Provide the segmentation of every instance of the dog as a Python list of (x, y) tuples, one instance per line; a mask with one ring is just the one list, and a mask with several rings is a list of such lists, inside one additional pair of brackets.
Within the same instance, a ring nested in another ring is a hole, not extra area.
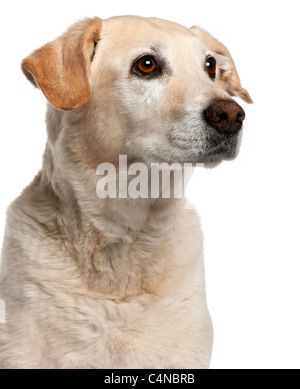
[(155, 18), (124, 16), (103, 20), (96, 17), (79, 21), (57, 39), (35, 51), (22, 62), (22, 70), (29, 81), (42, 91), (49, 103), (47, 111), (47, 141), (42, 168), (33, 181), (9, 207), (2, 254), (0, 296), (6, 307), (6, 321), (0, 325), (0, 368), (191, 369), (209, 369), (213, 340), (213, 328), (206, 301), (201, 229), (197, 212), (182, 198), (100, 198), (96, 190), (99, 177), (95, 172), (101, 163), (114, 167), (119, 175), (119, 156), (127, 156), (127, 164), (140, 162), (149, 167), (151, 163), (203, 164), (209, 167), (236, 157), (240, 143), (245, 112), (231, 97), (239, 97), (248, 103), (252, 102), (250, 95), (241, 85), (234, 62), (227, 48), (200, 27), (187, 28), (175, 23)]

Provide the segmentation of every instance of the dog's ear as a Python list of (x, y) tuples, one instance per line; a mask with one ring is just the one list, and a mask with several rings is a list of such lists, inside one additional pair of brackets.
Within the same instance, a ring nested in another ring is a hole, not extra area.
[(100, 18), (95, 18), (91, 19), (85, 19), (75, 24), (63, 35), (56, 40), (47, 44), (35, 51), (27, 58), (22, 61), (22, 70), (29, 81), (35, 86), (40, 88), (49, 102), (56, 108), (61, 110), (68, 111), (76, 108), (86, 103), (90, 96), (91, 92), (91, 63), (94, 53), (95, 47), (100, 38), (101, 27), (102, 23)]
[(204, 30), (197, 26), (193, 26), (190, 30), (204, 42), (213, 55), (215, 54), (217, 58), (217, 63), (219, 70), (219, 85), (224, 89), (232, 96), (236, 96), (239, 97), (248, 103), (253, 103), (253, 102), (248, 92), (242, 87), (234, 62), (227, 48), (221, 43)]

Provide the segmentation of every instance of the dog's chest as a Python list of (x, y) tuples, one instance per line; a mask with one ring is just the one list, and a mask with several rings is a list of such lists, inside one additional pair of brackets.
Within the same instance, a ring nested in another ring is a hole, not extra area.
[[(60, 352), (60, 358), (56, 361), (57, 367), (74, 368), (156, 368), (154, 366), (169, 367), (161, 363), (169, 363), (170, 357), (178, 347), (185, 348), (186, 331), (196, 331), (197, 325), (196, 317), (189, 316), (186, 312), (197, 312), (198, 310), (192, 299), (185, 297), (167, 296), (158, 300), (155, 296), (144, 295), (125, 303), (108, 300), (88, 302), (83, 300), (74, 311), (70, 310), (64, 319), (68, 322), (68, 330), (60, 340), (57, 348)], [(192, 354), (193, 350), (186, 350)], [(185, 352), (180, 353), (184, 356)]]

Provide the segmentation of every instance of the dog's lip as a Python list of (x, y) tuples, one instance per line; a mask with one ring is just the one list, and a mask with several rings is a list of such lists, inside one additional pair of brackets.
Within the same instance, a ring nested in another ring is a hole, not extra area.
[(172, 164), (172, 163), (189, 164), (187, 163), (196, 164), (203, 164), (205, 168), (212, 168), (220, 164), (221, 162), (234, 160), (238, 154), (238, 148), (237, 148), (226, 149), (228, 150), (222, 149), (216, 150), (213, 152), (211, 151), (207, 153), (194, 153), (194, 155), (190, 155), (186, 157), (182, 156), (179, 158), (171, 158), (165, 159), (160, 157), (159, 162), (157, 159), (156, 162)]
[(230, 157), (233, 153), (234, 154), (237, 148), (238, 143), (234, 141), (231, 139), (232, 140), (227, 140), (222, 142), (218, 145), (211, 147), (208, 148), (207, 152), (206, 152), (202, 154), (208, 157), (213, 156), (226, 156)]
[[(221, 141), (211, 139), (208, 143), (205, 150), (199, 150), (197, 153), (198, 159), (202, 159), (204, 162), (212, 160), (231, 160), (235, 158), (237, 153), (238, 145), (238, 137), (225, 138)], [(197, 150), (197, 146), (200, 142), (195, 140), (193, 141), (184, 141), (181, 137), (180, 144), (175, 145), (182, 150), (190, 151), (192, 147), (196, 152)], [(209, 143), (210, 142), (213, 144), (209, 145)]]
[(231, 150), (230, 152), (226, 152), (214, 153), (207, 155), (203, 155), (199, 157), (198, 163), (203, 163), (206, 165), (217, 165), (223, 161), (231, 161), (235, 159), (237, 155), (236, 151), (232, 152)]
[(211, 134), (207, 134), (203, 136), (200, 135), (193, 137), (175, 134), (177, 135), (171, 134), (170, 139), (170, 143), (176, 148), (189, 150), (190, 148), (197, 149), (197, 146), (201, 144), (207, 149), (201, 153), (208, 155), (214, 153), (221, 153), (223, 147), (225, 150), (231, 149), (235, 149), (239, 143), (240, 135), (242, 132), (242, 126), (240, 131), (233, 133), (225, 134), (217, 133), (213, 128)]

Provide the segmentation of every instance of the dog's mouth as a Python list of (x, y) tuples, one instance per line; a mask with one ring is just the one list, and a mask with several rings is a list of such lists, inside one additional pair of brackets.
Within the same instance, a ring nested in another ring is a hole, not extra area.
[(224, 161), (229, 161), (235, 159), (239, 152), (242, 137), (241, 132), (228, 135), (224, 135), (213, 132), (209, 135), (203, 136), (198, 138), (190, 139), (179, 137), (172, 137), (172, 146), (176, 148), (179, 152), (177, 153), (180, 160), (176, 162), (193, 163), (203, 163), (208, 167), (212, 167)]
[(223, 140), (220, 145), (216, 146), (208, 146), (206, 153), (200, 153), (197, 163), (201, 163), (201, 162), (206, 164), (211, 163), (219, 163), (225, 160), (229, 161), (235, 159), (238, 155), (240, 144), (240, 137), (235, 136), (230, 139)]

